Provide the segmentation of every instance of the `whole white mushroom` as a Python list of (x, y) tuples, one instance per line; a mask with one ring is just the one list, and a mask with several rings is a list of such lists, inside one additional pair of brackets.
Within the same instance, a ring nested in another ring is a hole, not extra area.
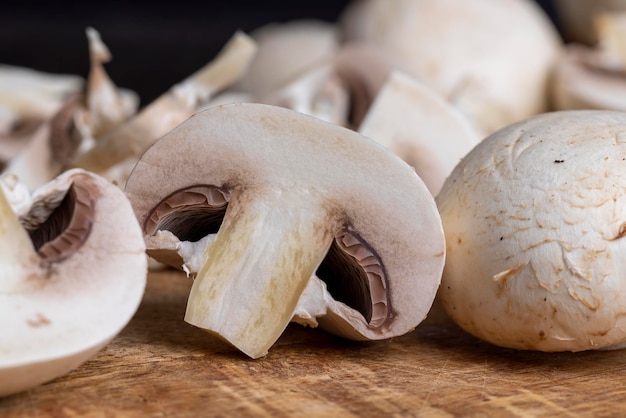
[(474, 122), (476, 127), (486, 135), (504, 126), (547, 109), (546, 94), (550, 73), (562, 45), (558, 32), (547, 16), (533, 0), (476, 0), (468, 1), (446, 0), (361, 0), (352, 2), (340, 18), (339, 27), (344, 40), (366, 42), (381, 48), (392, 58), (400, 62), (400, 69), (422, 81), (443, 95)]
[(626, 112), (582, 110), (546, 113), (506, 127), (482, 141), (458, 165), (446, 181), (437, 199), (447, 241), (447, 259), (439, 295), (448, 314), (466, 331), (493, 344), (513, 348), (546, 351), (575, 351), (615, 347), (626, 342), (626, 138)]

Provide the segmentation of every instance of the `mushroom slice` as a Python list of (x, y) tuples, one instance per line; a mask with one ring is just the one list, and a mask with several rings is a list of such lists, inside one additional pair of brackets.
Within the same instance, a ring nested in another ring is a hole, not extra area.
[(553, 112), (516, 123), (485, 139), (468, 154), (449, 176), (437, 198), (446, 236), (447, 260), (439, 294), (447, 313), (465, 330), (491, 343), (512, 348), (548, 351), (576, 351), (609, 347), (626, 342), (625, 253), (626, 209), (626, 114), (621, 112), (584, 110)]
[(626, 102), (624, 98), (626, 94), (626, 12), (612, 12), (598, 15), (595, 19), (599, 44), (593, 47), (577, 44), (567, 45), (555, 68), (550, 93), (553, 106), (556, 110), (589, 109), (626, 110)]
[(246, 70), (256, 51), (256, 43), (242, 32), (237, 32), (225, 46), (215, 59), (156, 99), (127, 122), (110, 131), (91, 148), (74, 159), (74, 166), (100, 173), (125, 160), (138, 158), (149, 146), (162, 136), (196, 112), (202, 104), (208, 101), (216, 93), (238, 80)]
[(68, 159), (74, 154), (81, 144), (82, 136), (76, 127), (75, 116), (79, 110), (84, 108), (84, 95), (75, 95), (70, 97), (54, 117), (39, 127), (30, 140), (27, 146), (20, 151), (4, 168), (3, 173), (14, 175), (32, 191), (50, 181), (62, 172)]
[[(170, 249), (176, 241), (197, 242), (197, 273), (190, 293), (185, 320), (224, 339), (249, 356), (255, 358), (265, 355), (295, 314), (305, 289), (314, 273), (327, 284), (328, 290), (344, 308), (333, 313), (328, 329), (346, 337), (367, 340), (382, 339), (406, 333), (423, 321), (433, 301), (439, 282), (445, 254), (442, 229), (433, 198), (413, 169), (388, 150), (355, 132), (285, 108), (261, 104), (233, 104), (211, 108), (193, 116), (160, 140), (142, 156), (128, 180), (126, 191), (147, 239), (161, 231), (169, 238)], [(200, 243), (202, 237), (216, 234), (211, 242)], [(322, 293), (313, 291), (305, 294), (314, 296)]]
[(325, 62), (332, 58), (340, 46), (335, 24), (321, 20), (307, 19), (279, 23), (275, 22), (267, 24), (258, 28), (251, 33), (252, 38), (258, 46), (258, 50), (250, 64), (249, 69), (233, 87), (234, 90), (251, 94), (255, 96), (264, 96), (290, 83), (320, 63)]
[(99, 32), (91, 27), (87, 27), (86, 32), (89, 43), (90, 57), (91, 62), (86, 99), (86, 107), (76, 118), (76, 122), (84, 137), (93, 139), (101, 137), (136, 113), (139, 105), (139, 97), (135, 92), (117, 87), (109, 77), (103, 65), (112, 59), (110, 51), (102, 41)]
[[(46, 120), (55, 114), (69, 96), (80, 92), (85, 82), (80, 76), (72, 75), (48, 73), (22, 67), (0, 64), (0, 115), (9, 118), (12, 123), (20, 123), (24, 120)], [(5, 126), (6, 122), (2, 122), (0, 117), (0, 126)]]
[(411, 77), (396, 71), (391, 76), (377, 96), (359, 128), (360, 133), (377, 141), (398, 155), (416, 169), (417, 174), (422, 178), (433, 195), (436, 196), (446, 178), (465, 154), (471, 150), (479, 141), (479, 137), (465, 117), (447, 102), (443, 97)]
[(343, 126), (347, 124), (349, 112), (349, 94), (341, 78), (336, 74), (332, 63), (327, 62), (312, 68), (294, 81), (267, 95), (255, 98), (253, 102), (283, 107), (321, 119), (334, 124)]
[(2, 270), (0, 284), (0, 326), (4, 335), (0, 342), (0, 397), (23, 391), (63, 375), (76, 368), (107, 344), (127, 323), (138, 307), (145, 287), (147, 267), (144, 241), (130, 204), (120, 189), (102, 178), (81, 170), (75, 169), (66, 172), (34, 192), (29, 212), (18, 219), (4, 193), (0, 193), (0, 266)]

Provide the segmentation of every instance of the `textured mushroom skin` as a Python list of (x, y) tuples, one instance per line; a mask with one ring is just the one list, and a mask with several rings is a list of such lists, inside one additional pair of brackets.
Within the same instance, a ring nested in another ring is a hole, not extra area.
[(606, 111), (564, 111), (542, 115), (510, 126), (485, 139), (466, 156), (446, 181), (437, 199), (446, 235), (447, 257), (440, 293), (446, 312), (465, 330), (491, 343), (512, 348), (548, 351), (576, 351), (614, 346), (626, 340), (626, 292), (624, 253), (626, 246), (626, 114)]

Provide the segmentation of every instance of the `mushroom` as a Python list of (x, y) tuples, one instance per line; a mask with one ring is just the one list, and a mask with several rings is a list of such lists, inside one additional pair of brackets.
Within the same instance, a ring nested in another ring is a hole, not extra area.
[(318, 325), (329, 331), (354, 340), (379, 340), (407, 333), (423, 320), (433, 302), (445, 258), (443, 234), (434, 200), (413, 169), (384, 147), (352, 131), (282, 107), (250, 103), (216, 106), (194, 115), (145, 151), (129, 178), (125, 190), (145, 235), (149, 255), (188, 271), (195, 277), (184, 320), (224, 339), (253, 359), (265, 355), (296, 313), (303, 317), (298, 322)]
[(37, 130), (48, 120), (58, 112), (67, 99), (80, 92), (83, 85), (83, 80), (80, 76), (48, 73), (26, 68), (8, 65), (0, 65), (0, 168), (2, 168), (26, 147)]
[(79, 92), (83, 88), (84, 81), (80, 76), (74, 75), (49, 73), (23, 67), (1, 64), (0, 69), (0, 132), (5, 134), (11, 130), (13, 126), (28, 121), (46, 120), (54, 115), (68, 97)]
[(398, 0), (391, 2), (384, 0), (361, 0), (351, 2), (343, 13), (338, 24), (341, 35), (345, 40), (366, 42), (379, 48), (400, 63), (398, 69), (420, 80), (445, 97), (467, 116), (482, 136), (486, 135), (507, 124), (546, 110), (548, 104), (546, 99), (549, 77), (562, 43), (557, 30), (544, 12), (533, 0), (478, 0), (461, 2), (453, 0)]
[(590, 46), (574, 43), (566, 46), (555, 68), (550, 91), (552, 105), (555, 110), (588, 109), (626, 110), (626, 11), (597, 14), (594, 20), (596, 31), (599, 41), (597, 45)]
[(622, 0), (553, 0), (553, 11), (557, 22), (566, 42), (577, 43), (589, 46), (597, 45), (598, 39), (598, 35), (595, 29), (595, 24), (594, 20), (597, 15), (608, 12), (622, 11), (626, 10), (626, 1)]
[(256, 51), (256, 45), (244, 32), (237, 32), (224, 47), (217, 57), (195, 73), (173, 87), (143, 109), (134, 117), (109, 132), (97, 141), (93, 147), (77, 155), (72, 161), (72, 165), (105, 175), (107, 170), (114, 169), (116, 164), (123, 164), (126, 160), (133, 166), (137, 158), (155, 141), (193, 114), (216, 93), (238, 80), (246, 70)]
[[(18, 196), (24, 190), (9, 183), (0, 191), (0, 294), (0, 324), (3, 334), (0, 345), (0, 397), (23, 391), (61, 376), (76, 368), (106, 345), (129, 321), (140, 303), (146, 282), (147, 263), (143, 238), (130, 204), (120, 189), (99, 176), (77, 169), (66, 172), (34, 192), (31, 200)], [(15, 191), (18, 202), (29, 202), (30, 208), (24, 216), (17, 218), (4, 191)]]
[(139, 101), (137, 94), (132, 91), (120, 89), (110, 80), (104, 68), (103, 64), (111, 59), (110, 52), (95, 29), (87, 28), (86, 32), (89, 42), (91, 64), (86, 94), (76, 94), (67, 98), (57, 113), (39, 127), (33, 134), (28, 144), (9, 161), (3, 172), (15, 175), (32, 191), (57, 176), (67, 167), (68, 162), (84, 149), (88, 149), (98, 137), (116, 127), (136, 112)]
[(461, 161), (446, 181), (436, 199), (441, 215), (447, 243), (447, 257), (439, 295), (447, 313), (466, 331), (486, 341), (505, 347), (546, 351), (575, 351), (614, 347), (626, 342), (626, 290), (624, 257), (626, 228), (626, 113), (612, 111), (579, 110), (548, 113), (510, 125), (482, 141)]
[(395, 70), (374, 100), (358, 130), (362, 134), (382, 144), (412, 166), (434, 196), (438, 193), (444, 181), (461, 159), (478, 143), (480, 138), (467, 119), (441, 96), (423, 84), (403, 73)]
[(280, 23), (276, 22), (264, 25), (251, 32), (250, 36), (258, 46), (257, 52), (252, 60), (248, 69), (231, 89), (236, 91), (245, 92), (254, 96), (264, 96), (273, 92), (296, 79), (313, 67), (332, 58), (339, 48), (339, 42), (334, 23), (310, 19), (303, 19)]

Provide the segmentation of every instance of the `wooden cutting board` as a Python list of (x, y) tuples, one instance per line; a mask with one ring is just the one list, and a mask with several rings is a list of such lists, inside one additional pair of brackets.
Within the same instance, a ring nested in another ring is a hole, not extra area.
[(174, 272), (151, 272), (145, 297), (134, 319), (108, 347), (72, 373), (33, 390), (0, 400), (0, 417), (209, 417), (214, 416), (269, 417), (508, 416), (540, 417), (573, 416), (626, 416), (626, 351), (614, 351), (552, 354), (518, 351), (498, 348), (470, 337), (452, 324), (421, 326), (411, 334), (389, 341), (362, 343), (346, 341), (320, 331), (295, 325), (290, 326), (264, 359), (251, 360), (216, 338), (185, 323), (183, 318), (190, 282), (184, 275)]

